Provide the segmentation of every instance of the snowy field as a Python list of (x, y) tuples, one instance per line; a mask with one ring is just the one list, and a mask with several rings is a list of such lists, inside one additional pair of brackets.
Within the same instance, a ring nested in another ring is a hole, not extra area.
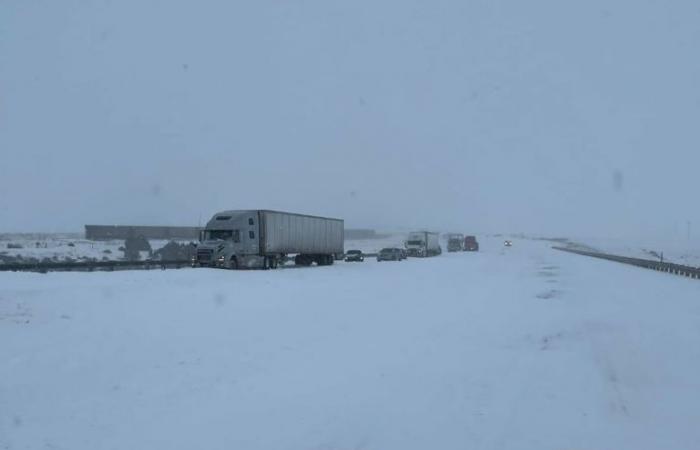
[(700, 242), (681, 238), (649, 239), (621, 239), (581, 238), (572, 240), (583, 245), (601, 252), (619, 255), (646, 259), (659, 260), (662, 253), (664, 261), (696, 267), (700, 267)]
[(377, 449), (563, 449), (692, 449), (700, 442), (700, 284), (694, 280), (550, 250), (548, 242), (514, 240), (513, 248), (503, 248), (500, 239), (480, 239), (482, 251), (398, 262), (338, 263), (334, 266), (241, 272), (206, 269), (80, 273), (0, 273), (0, 449), (103, 449)]
[[(89, 259), (102, 260), (123, 260), (124, 253), (118, 249), (124, 245), (124, 240), (93, 241), (74, 235), (48, 234), (35, 236), (19, 235), (5, 235), (0, 238), (0, 263), (2, 263), (2, 256), (32, 258), (40, 260), (49, 259), (56, 261)], [(169, 240), (148, 240), (154, 251), (161, 248), (167, 244)], [(21, 246), (21, 248), (8, 248), (8, 244)], [(187, 243), (190, 241), (176, 240), (180, 243)]]

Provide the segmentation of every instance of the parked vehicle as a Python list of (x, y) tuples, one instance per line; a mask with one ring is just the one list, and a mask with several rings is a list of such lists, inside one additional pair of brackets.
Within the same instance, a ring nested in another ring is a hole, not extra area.
[(465, 238), (463, 234), (453, 233), (447, 234), (447, 248), (448, 252), (456, 252), (465, 250), (464, 244), (465, 246)]
[(410, 232), (405, 244), (408, 255), (409, 256), (421, 257), (434, 256), (441, 254), (442, 250), (439, 244), (439, 234), (425, 231), (421, 231), (417, 232)]
[(504, 246), (509, 247), (513, 246), (512, 245), (512, 241), (508, 240), (505, 240), (504, 242)]
[(361, 250), (348, 250), (345, 255), (345, 261), (348, 262), (363, 262), (364, 260), (364, 256)]
[(295, 255), (295, 264), (309, 267), (314, 261), (319, 265), (329, 265), (344, 256), (344, 220), (268, 210), (230, 210), (215, 214), (202, 232), (196, 254), (192, 260), (192, 266), (204, 266), (234, 269), (245, 268), (274, 269), (290, 255)]
[(377, 256), (377, 262), (386, 261), (399, 261), (403, 260), (400, 249), (396, 248), (384, 248), (380, 250)]
[(475, 236), (466, 236), (464, 239), (464, 250), (467, 251), (479, 251), (479, 244), (477, 241)]
[(402, 260), (407, 259), (407, 255), (405, 249), (399, 248), (391, 248), (400, 254), (399, 255), (399, 260)]

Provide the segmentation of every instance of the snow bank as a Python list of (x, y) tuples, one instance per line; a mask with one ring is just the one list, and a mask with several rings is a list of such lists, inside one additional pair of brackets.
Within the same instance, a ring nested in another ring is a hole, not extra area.
[(669, 262), (696, 267), (700, 267), (700, 244), (693, 240), (668, 238), (664, 239), (646, 239), (640, 240), (588, 238), (584, 238), (574, 240), (602, 252), (624, 256), (655, 260), (659, 260), (662, 254), (664, 261)]

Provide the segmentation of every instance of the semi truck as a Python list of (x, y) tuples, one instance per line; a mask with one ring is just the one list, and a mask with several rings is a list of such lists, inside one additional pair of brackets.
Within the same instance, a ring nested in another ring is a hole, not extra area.
[(466, 236), (464, 240), (464, 250), (467, 251), (479, 251), (479, 244), (477, 241), (475, 236)]
[(410, 232), (405, 244), (408, 256), (420, 257), (435, 256), (441, 254), (442, 250), (439, 244), (439, 234), (437, 233), (425, 231)]
[(319, 265), (330, 265), (344, 256), (344, 221), (339, 219), (268, 210), (229, 210), (216, 213), (201, 232), (195, 255), (192, 259), (192, 267), (214, 267), (232, 269), (250, 268), (275, 269), (293, 254), (295, 265), (308, 266), (315, 262)]
[(464, 250), (464, 235), (457, 233), (451, 233), (447, 235), (447, 248), (448, 252), (455, 252)]

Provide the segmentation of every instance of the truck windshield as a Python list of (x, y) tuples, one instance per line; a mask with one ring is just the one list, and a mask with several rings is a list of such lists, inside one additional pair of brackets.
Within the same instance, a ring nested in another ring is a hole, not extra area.
[(236, 242), (240, 242), (239, 234), (239, 230), (208, 230), (204, 233), (207, 240), (232, 240)]

